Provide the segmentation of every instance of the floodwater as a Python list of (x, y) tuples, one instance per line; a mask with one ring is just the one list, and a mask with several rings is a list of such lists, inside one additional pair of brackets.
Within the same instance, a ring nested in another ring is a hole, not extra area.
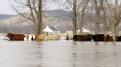
[(110, 42), (109, 42), (104, 45), (104, 42), (99, 42), (99, 44), (98, 45), (93, 42), (82, 42), (64, 41), (66, 40), (58, 41), (46, 41), (42, 42), (22, 41), (10, 41), (0, 40), (0, 67), (121, 67), (121, 43), (119, 42), (114, 45)]

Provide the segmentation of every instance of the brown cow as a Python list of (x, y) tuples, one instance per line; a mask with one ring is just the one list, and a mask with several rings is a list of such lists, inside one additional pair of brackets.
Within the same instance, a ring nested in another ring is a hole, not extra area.
[(9, 33), (8, 32), (7, 37), (10, 37), (8, 38), (12, 41), (23, 41), (25, 36), (24, 34), (15, 34)]
[(106, 35), (104, 40), (107, 41), (114, 41), (113, 36), (107, 35)]
[(35, 40), (40, 41), (45, 41), (46, 39), (46, 35), (44, 34), (40, 34), (42, 35), (35, 35)]

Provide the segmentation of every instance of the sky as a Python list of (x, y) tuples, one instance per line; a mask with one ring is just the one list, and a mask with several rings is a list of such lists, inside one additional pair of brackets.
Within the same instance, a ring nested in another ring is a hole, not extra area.
[(14, 10), (12, 10), (9, 0), (1, 0), (0, 3), (0, 14), (15, 14)]
[[(10, 4), (11, 4), (10, 1), (11, 0), (0, 0), (0, 14), (16, 14), (14, 10), (12, 8)], [(51, 4), (50, 5), (49, 2), (47, 7), (49, 7), (49, 9), (55, 9), (57, 7), (54, 5), (57, 5), (53, 3)], [(50, 7), (50, 6), (51, 6), (52, 7)]]
[[(0, 3), (0, 14), (16, 14), (14, 10), (12, 8), (10, 4), (10, 0), (1, 0)], [(54, 5), (57, 5), (55, 3), (49, 4), (48, 2), (47, 8), (52, 9), (53, 9), (57, 8), (58, 7)], [(54, 0), (56, 1), (58, 0)], [(113, 0), (113, 1), (114, 1), (115, 0)], [(51, 6), (51, 7), (50, 8), (50, 6)], [(60, 6), (59, 7), (60, 9)]]

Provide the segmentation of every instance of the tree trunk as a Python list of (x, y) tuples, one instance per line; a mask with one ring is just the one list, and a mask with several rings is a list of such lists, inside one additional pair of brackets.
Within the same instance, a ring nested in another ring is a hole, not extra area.
[(95, 27), (95, 34), (99, 34), (99, 14), (100, 13), (96, 12), (96, 16)]
[(37, 27), (38, 25), (37, 30), (37, 34), (39, 34), (37, 35), (42, 34), (42, 0), (38, 0), (38, 10), (37, 23), (38, 24)]
[(103, 6), (104, 19), (104, 24), (103, 22), (104, 30), (104, 41), (106, 41), (108, 33), (108, 27), (109, 29), (107, 22), (106, 12)]
[(84, 11), (81, 16), (80, 28), (80, 33), (84, 32), (83, 31), (83, 27), (84, 21)]
[(97, 1), (98, 0), (94, 0), (95, 8), (96, 14), (95, 27), (95, 34), (99, 34), (99, 24), (100, 12), (100, 7), (96, 4), (98, 4)]
[(77, 5), (77, 0), (73, 0), (73, 15), (72, 19), (73, 23), (73, 36), (76, 35), (76, 28), (77, 24), (76, 26), (77, 22), (77, 7), (76, 3)]

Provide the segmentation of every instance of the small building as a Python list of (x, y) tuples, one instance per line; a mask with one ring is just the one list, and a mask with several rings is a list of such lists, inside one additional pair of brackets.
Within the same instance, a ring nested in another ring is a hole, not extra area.
[(52, 30), (49, 26), (46, 26), (43, 30), (43, 32), (50, 35), (51, 34), (55, 32), (56, 31)]

